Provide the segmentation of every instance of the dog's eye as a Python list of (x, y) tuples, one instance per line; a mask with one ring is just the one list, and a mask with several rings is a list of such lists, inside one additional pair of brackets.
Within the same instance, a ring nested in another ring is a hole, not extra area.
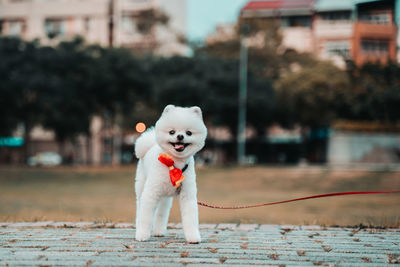
[(189, 136), (193, 135), (192, 134), (192, 132), (190, 131), (186, 131), (186, 134)]
[(170, 136), (171, 135), (174, 135), (176, 133), (174, 132), (176, 131), (173, 130), (169, 131)]

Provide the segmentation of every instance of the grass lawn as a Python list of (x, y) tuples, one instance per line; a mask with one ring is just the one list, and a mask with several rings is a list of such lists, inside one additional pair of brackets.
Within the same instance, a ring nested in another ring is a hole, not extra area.
[[(40, 168), (8, 167), (2, 166), (0, 170), (0, 221), (28, 221), (49, 220), (62, 221), (133, 222), (135, 215), (134, 177), (135, 167), (78, 167)], [(400, 172), (378, 172), (339, 170), (326, 170), (322, 168), (287, 168), (256, 166), (246, 167), (219, 168), (215, 167), (199, 169), (197, 174), (198, 192), (198, 200), (219, 205), (241, 205), (283, 200), (310, 195), (344, 191), (387, 190), (400, 190)], [(200, 223), (226, 223), (309, 224), (352, 226), (362, 223), (366, 225), (400, 227), (400, 193), (390, 195), (359, 195), (309, 200), (273, 206), (241, 210), (219, 210), (199, 207)], [(179, 205), (175, 200), (170, 218), (170, 222), (180, 222)]]

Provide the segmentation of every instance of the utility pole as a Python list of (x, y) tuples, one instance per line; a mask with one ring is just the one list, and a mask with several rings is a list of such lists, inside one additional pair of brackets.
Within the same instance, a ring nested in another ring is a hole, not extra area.
[(246, 128), (246, 119), (247, 97), (247, 70), (248, 52), (247, 41), (248, 25), (244, 24), (242, 27), (240, 37), (240, 57), (239, 83), (238, 106), (238, 120), (237, 143), (237, 161), (239, 165), (245, 163), (246, 145), (246, 138), (245, 134)]
[(114, 14), (115, 16), (114, 11), (115, 6), (114, 4), (114, 0), (109, 0), (108, 13), (108, 45), (109, 47), (113, 47), (114, 45)]

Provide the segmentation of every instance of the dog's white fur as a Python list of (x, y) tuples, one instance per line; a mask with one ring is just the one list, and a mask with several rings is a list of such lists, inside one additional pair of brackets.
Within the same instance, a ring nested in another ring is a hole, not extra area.
[[(170, 210), (173, 197), (178, 197), (180, 205), (183, 228), (186, 241), (192, 243), (199, 243), (201, 239), (199, 232), (197, 198), (196, 178), (193, 155), (201, 149), (204, 145), (207, 133), (202, 117), (202, 113), (200, 107), (191, 107), (187, 108), (168, 105), (165, 108), (155, 127), (148, 130), (141, 135), (137, 140), (135, 146), (135, 153), (139, 160), (137, 168), (135, 186), (137, 206), (136, 217), (136, 240), (141, 241), (149, 240), (152, 230), (155, 236), (161, 236), (165, 235)], [(188, 167), (183, 174), (186, 177), (182, 184), (179, 195), (169, 179), (169, 171), (168, 167), (162, 164), (158, 159), (160, 153), (166, 153), (175, 161), (174, 166), (181, 169), (188, 163)], [(181, 152), (177, 151), (171, 143), (177, 143), (179, 134), (185, 144), (190, 144)]]

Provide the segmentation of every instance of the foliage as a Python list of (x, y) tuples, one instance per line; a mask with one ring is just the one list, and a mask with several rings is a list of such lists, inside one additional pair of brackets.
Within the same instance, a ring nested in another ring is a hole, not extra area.
[(144, 97), (148, 95), (148, 87), (147, 74), (141, 60), (135, 57), (129, 50), (118, 48), (104, 48), (96, 46), (94, 47), (89, 47), (88, 50), (94, 62), (91, 66), (89, 76), (87, 77), (88, 83), (88, 90), (92, 100), (92, 104), (96, 112), (100, 114), (106, 110), (114, 114), (120, 112), (124, 114), (129, 113), (132, 109), (137, 96)]
[[(240, 47), (240, 36), (246, 36), (248, 47), (248, 59), (249, 77), (254, 76), (268, 81), (269, 93), (264, 92), (265, 95), (249, 94), (247, 118), (260, 134), (272, 121), (288, 127), (296, 123), (300, 123), (306, 126), (313, 125), (327, 125), (336, 115), (337, 102), (333, 105), (330, 101), (337, 97), (334, 87), (340, 84), (342, 92), (348, 82), (345, 73), (327, 63), (321, 63), (307, 53), (300, 53), (282, 45), (282, 35), (279, 21), (274, 19), (242, 18), (235, 27), (235, 32), (230, 38), (209, 42), (203, 47), (197, 48), (196, 52), (200, 54), (206, 54), (210, 56), (233, 60), (238, 60)], [(330, 70), (338, 74), (336, 81), (330, 81)], [(332, 91), (330, 95), (325, 95), (325, 92), (318, 89)], [(251, 90), (251, 81), (249, 81), (249, 93)], [(318, 73), (322, 65), (322, 73)], [(317, 114), (324, 113), (322, 117)], [(341, 83), (340, 78), (345, 78)], [(320, 100), (324, 101), (323, 105)]]
[(24, 42), (15, 38), (6, 38), (1, 41), (0, 46), (0, 76), (1, 81), (0, 86), (0, 94), (1, 130), (2, 134), (9, 134), (19, 122), (24, 122), (26, 127), (30, 128), (36, 123), (41, 122), (43, 111), (41, 100), (42, 88), (48, 87), (50, 82), (43, 79), (46, 75), (41, 70), (40, 56), (35, 52), (38, 48), (38, 42)]
[(129, 113), (133, 108), (138, 96), (145, 96), (147, 86), (142, 64), (129, 51), (121, 49), (106, 49), (95, 46), (89, 47), (80, 38), (67, 42), (61, 42), (57, 47), (40, 46), (38, 42), (26, 42), (13, 38), (1, 38), (0, 43), (0, 55), (2, 59), (0, 66), (2, 82), (0, 86), (1, 105), (0, 110), (1, 114), (0, 121), (2, 134), (10, 134), (17, 124), (23, 122), (28, 132), (37, 123), (55, 131), (58, 140), (73, 139), (78, 133), (88, 134), (90, 119), (95, 114), (102, 114), (106, 111), (114, 115), (118, 113)]
[[(354, 66), (346, 71), (339, 69), (327, 62), (320, 62), (307, 53), (300, 53), (292, 49), (283, 46), (279, 22), (273, 19), (257, 18), (241, 18), (235, 27), (234, 34), (227, 38), (211, 40), (202, 47), (196, 47), (196, 53), (232, 60), (238, 60), (240, 48), (240, 36), (246, 36), (248, 45), (248, 59), (249, 73), (270, 80), (275, 87), (276, 101), (267, 105), (274, 107), (273, 114), (274, 121), (286, 127), (290, 127), (297, 123), (304, 126), (317, 127), (328, 127), (336, 118), (354, 120), (377, 120), (392, 123), (399, 121), (400, 113), (396, 107), (400, 104), (399, 100), (400, 88), (400, 68), (398, 64), (391, 63), (386, 66), (370, 63), (358, 67), (349, 62), (348, 66)], [(248, 119), (251, 120), (253, 116), (258, 117), (251, 110), (252, 105), (249, 98), (249, 108)], [(264, 100), (258, 99), (261, 105)]]
[(277, 115), (281, 123), (288, 126), (298, 123), (304, 125), (314, 127), (327, 127), (336, 118), (339, 107), (348, 101), (349, 83), (348, 78), (345, 72), (328, 63), (323, 62), (310, 67), (304, 68), (297, 72), (292, 72), (281, 78), (277, 84)]
[(342, 116), (349, 119), (362, 120), (377, 120), (389, 123), (394, 123), (400, 120), (400, 112), (399, 108), (400, 102), (400, 68), (399, 64), (391, 63), (385, 66), (373, 63), (368, 63), (362, 66), (352, 69), (349, 73), (352, 83), (351, 105), (348, 109), (348, 112)]
[(81, 39), (77, 39), (71, 42), (62, 42), (56, 48), (46, 47), (39, 48), (37, 52), (42, 60), (42, 65), (43, 80), (48, 80), (53, 82), (48, 87), (41, 90), (43, 92), (42, 103), (45, 112), (43, 120), (43, 126), (54, 130), (59, 141), (64, 141), (67, 139), (72, 139), (79, 133), (89, 134), (89, 125), (90, 119), (94, 111), (91, 101), (91, 95), (87, 89), (87, 78), (94, 63), (85, 49), (84, 43)]
[(291, 73), (281, 78), (277, 83), (277, 117), (284, 125), (290, 125), (296, 122), (306, 126), (328, 127), (333, 120), (338, 118), (347, 120), (380, 121), (387, 123), (397, 123), (400, 119), (400, 112), (398, 108), (400, 104), (400, 65), (392, 63), (385, 66), (373, 63), (369, 63), (350, 69), (347, 73), (327, 63), (320, 62), (314, 66), (306, 67), (297, 72)]
[[(237, 129), (238, 89), (238, 62), (235, 60), (229, 60), (201, 55), (197, 55), (191, 58), (180, 57), (162, 58), (155, 61), (151, 71), (153, 90), (154, 94), (153, 97), (154, 106), (161, 108), (168, 104), (173, 104), (187, 106), (196, 105), (201, 106), (209, 123), (216, 125), (221, 125), (228, 126), (234, 135)], [(268, 80), (259, 78), (249, 72), (248, 87), (248, 96), (249, 120), (249, 124), (254, 126), (258, 130), (263, 131), (271, 119), (267, 114), (271, 114), (274, 96), (272, 87)]]
[(0, 43), (0, 81), (1, 79), (0, 88), (0, 125), (1, 123), (0, 132), (1, 135), (8, 135), (16, 126), (18, 122), (17, 116), (18, 107), (21, 101), (17, 96), (16, 88), (20, 82), (17, 78), (20, 73), (19, 67), (25, 60), (24, 45), (19, 39), (13, 38), (2, 39)]

